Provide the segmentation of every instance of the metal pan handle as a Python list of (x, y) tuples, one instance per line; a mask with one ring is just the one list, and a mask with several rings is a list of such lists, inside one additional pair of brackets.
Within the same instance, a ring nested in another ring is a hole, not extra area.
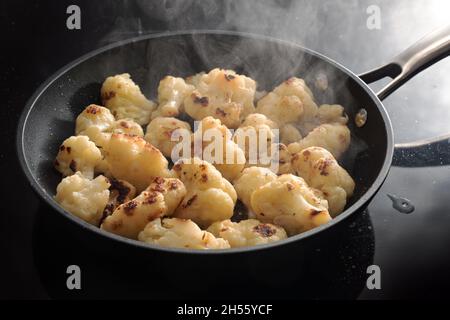
[[(450, 24), (427, 35), (392, 59), (392, 62), (386, 64), (358, 76), (368, 84), (379, 80), (386, 77), (394, 79), (377, 93), (380, 100), (384, 99), (415, 75), (440, 60), (450, 55)], [(450, 164), (450, 134), (444, 136), (402, 144), (396, 144), (393, 165), (407, 167), (433, 166)]]

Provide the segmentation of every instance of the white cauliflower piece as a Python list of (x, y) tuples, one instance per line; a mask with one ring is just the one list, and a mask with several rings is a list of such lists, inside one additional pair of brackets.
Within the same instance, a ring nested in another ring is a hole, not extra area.
[(144, 133), (142, 127), (132, 119), (122, 119), (115, 121), (112, 128), (112, 133), (124, 134), (142, 137), (144, 136)]
[[(238, 176), (245, 166), (246, 160), (244, 152), (235, 142), (231, 140), (231, 133), (226, 126), (222, 125), (221, 121), (212, 117), (205, 117), (200, 123), (199, 127), (192, 136), (194, 154), (213, 164), (227, 180), (232, 181)], [(197, 144), (201, 150), (195, 150)]]
[(80, 172), (76, 172), (76, 173), (63, 179), (58, 185), (55, 200), (66, 210), (72, 214), (91, 224), (98, 226), (109, 197), (110, 193), (108, 189), (110, 186), (108, 179), (101, 175), (92, 180), (88, 179)]
[(272, 150), (275, 150), (271, 160), (271, 164), (270, 168), (275, 172), (280, 175), (280, 174), (284, 174), (293, 173), (293, 171), (291, 163), (292, 156), (290, 152), (289, 151), (287, 146), (281, 143), (272, 146)]
[(309, 147), (294, 155), (292, 159), (292, 166), (296, 173), (304, 179), (312, 187), (321, 190), (328, 201), (329, 207), (329, 211), (333, 217), (343, 211), (348, 197), (352, 196), (355, 186), (354, 181), (345, 169), (341, 167), (330, 152), (323, 148), (319, 147)]
[(326, 223), (332, 219), (328, 211), (326, 200), (319, 198), (316, 192), (308, 186), (302, 178), (289, 174), (279, 176), (275, 181), (267, 183), (252, 193), (251, 200), (251, 204), (258, 220), (282, 226), (290, 235), (297, 234), (309, 230)]
[(76, 120), (76, 127), (75, 131), (76, 135), (87, 135), (92, 141), (90, 133), (99, 132), (110, 132), (115, 122), (115, 118), (107, 108), (93, 104), (91, 104), (82, 111), (78, 116)]
[(210, 226), (207, 230), (217, 237), (225, 239), (230, 244), (231, 248), (252, 246), (264, 244), (281, 240), (287, 238), (286, 232), (283, 228), (267, 223), (262, 223), (255, 219), (244, 220), (237, 223), (232, 222), (228, 219), (220, 222), (216, 222)]
[(151, 113), (155, 107), (154, 103), (146, 98), (142, 93), (140, 88), (132, 80), (129, 74), (126, 73), (109, 77), (103, 83), (101, 90), (102, 104), (110, 110), (117, 120), (131, 118), (139, 124), (142, 125), (146, 125), (150, 120)]
[(254, 111), (254, 105), (253, 103), (256, 85), (255, 81), (243, 75), (237, 75), (233, 70), (214, 69), (197, 80), (196, 89), (185, 99), (184, 104), (186, 113), (196, 120), (200, 120), (208, 116), (211, 116), (221, 120), (223, 124), (230, 128), (237, 128), (244, 117)]
[(88, 178), (93, 178), (94, 176), (95, 167), (100, 163), (102, 156), (98, 147), (86, 136), (72, 136), (64, 141), (61, 145), (55, 161), (55, 168), (65, 176), (71, 175), (78, 171), (79, 171)]
[(245, 168), (240, 176), (234, 183), (234, 187), (237, 193), (238, 198), (242, 201), (247, 208), (248, 209), (253, 212), (251, 205), (251, 196), (253, 192), (269, 182), (276, 180), (277, 176), (270, 169), (266, 168), (253, 166), (254, 167)]
[(212, 164), (194, 157), (193, 159), (183, 159), (177, 162), (173, 168), (174, 174), (185, 184), (188, 191), (185, 197), (175, 212), (175, 217), (187, 219), (191, 219), (202, 227), (206, 227), (214, 222), (231, 218), (237, 198), (236, 192), (233, 187)]
[(160, 81), (158, 89), (158, 100), (159, 104), (156, 110), (152, 114), (152, 119), (159, 117), (175, 117), (179, 115), (183, 112), (183, 104), (186, 97), (192, 93), (195, 88), (193, 85), (187, 84), (183, 78), (179, 78), (171, 76), (167, 76)]
[(323, 124), (317, 127), (308, 134), (308, 135), (298, 142), (292, 143), (288, 146), (289, 151), (293, 154), (300, 152), (305, 149), (312, 146), (325, 148), (332, 153), (335, 158), (339, 159), (343, 153), (347, 150), (350, 145), (351, 135), (349, 128), (345, 125), (337, 123), (331, 124)]
[(274, 121), (277, 122), (280, 127), (287, 123), (295, 123), (301, 120), (305, 121), (314, 118), (318, 112), (318, 108), (314, 100), (311, 90), (306, 85), (303, 79), (293, 77), (285, 81), (274, 89), (274, 90), (258, 101), (257, 105), (256, 112), (264, 114)]
[(230, 248), (229, 243), (223, 239), (214, 237), (212, 234), (206, 231), (202, 231), (195, 223), (189, 220), (174, 218), (167, 218), (165, 219), (156, 219), (148, 224), (145, 228), (139, 235), (139, 240), (147, 243), (160, 245), (164, 247), (198, 249), (225, 249)]
[(169, 177), (168, 162), (160, 151), (141, 137), (121, 134), (112, 134), (111, 138), (104, 151), (108, 170), (112, 176), (118, 179), (126, 180), (136, 187), (138, 191), (144, 190), (152, 181), (156, 177), (160, 176), (165, 177)]
[(157, 148), (167, 157), (171, 157), (172, 150), (180, 141), (172, 141), (171, 137), (174, 131), (179, 129), (186, 130), (191, 134), (191, 128), (189, 123), (180, 120), (172, 117), (156, 117), (151, 121), (147, 127), (146, 134), (144, 139), (153, 145)]
[(178, 179), (157, 177), (145, 191), (132, 200), (121, 205), (109, 216), (102, 223), (101, 228), (107, 231), (132, 239), (137, 239), (139, 232), (143, 230), (148, 222), (160, 217), (172, 215), (175, 209), (179, 204), (186, 193), (185, 187)]

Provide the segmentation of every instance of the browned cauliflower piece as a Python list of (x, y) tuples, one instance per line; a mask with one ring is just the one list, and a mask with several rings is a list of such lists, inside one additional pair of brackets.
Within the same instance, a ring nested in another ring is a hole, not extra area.
[(166, 177), (170, 176), (167, 160), (160, 151), (141, 137), (119, 134), (112, 134), (111, 138), (104, 150), (106, 163), (107, 161), (108, 170), (113, 177), (127, 181), (134, 185), (138, 191), (144, 190), (151, 182), (154, 178), (159, 176)]
[(289, 174), (279, 176), (276, 180), (264, 185), (252, 193), (251, 200), (251, 204), (258, 220), (264, 222), (273, 223), (282, 227), (286, 230), (289, 235), (297, 234), (309, 230), (326, 223), (331, 219), (327, 206), (327, 201), (318, 197), (317, 192), (310, 188), (302, 178)]
[(337, 123), (331, 124), (323, 124), (317, 127), (301, 140), (297, 142), (288, 145), (289, 152), (293, 154), (300, 152), (309, 147), (321, 147), (326, 149), (333, 154), (335, 158), (339, 159), (343, 153), (347, 150), (350, 145), (351, 135), (349, 128), (345, 125)]
[(139, 232), (143, 230), (148, 222), (160, 217), (172, 215), (175, 209), (186, 194), (186, 190), (182, 182), (177, 179), (169, 178), (156, 177), (149, 187), (135, 198), (121, 205), (109, 216), (103, 221), (101, 228), (108, 231), (128, 238), (137, 239)]
[(55, 162), (55, 168), (65, 176), (71, 175), (78, 171), (79, 171), (88, 178), (93, 179), (96, 166), (98, 166), (102, 158), (99, 148), (86, 136), (72, 136), (65, 140), (60, 147)]
[(242, 173), (236, 181), (234, 181), (234, 187), (237, 193), (238, 198), (240, 199), (249, 210), (253, 212), (251, 205), (251, 196), (254, 191), (258, 189), (262, 186), (269, 182), (276, 180), (277, 176), (270, 169), (266, 168), (253, 166), (244, 169)]
[(287, 238), (286, 232), (283, 228), (267, 223), (262, 223), (255, 219), (244, 220), (237, 223), (236, 222), (232, 222), (228, 219), (220, 222), (213, 223), (207, 230), (217, 237), (223, 238), (230, 244), (231, 248), (252, 246), (270, 243)]
[(340, 166), (331, 153), (325, 149), (320, 147), (309, 147), (294, 155), (292, 159), (292, 164), (293, 168), (298, 175), (304, 178), (307, 183), (312, 187), (321, 190), (328, 201), (330, 213), (333, 217), (342, 212), (346, 204), (347, 198), (351, 197), (355, 188), (355, 184), (353, 180), (346, 170)]
[(144, 139), (153, 145), (157, 148), (167, 157), (171, 157), (173, 148), (180, 142), (178, 141), (172, 141), (172, 133), (176, 130), (186, 130), (191, 134), (191, 128), (189, 123), (180, 120), (172, 117), (155, 117), (150, 123), (147, 127), (146, 135), (145, 135)]
[(254, 80), (243, 75), (237, 75), (233, 70), (213, 69), (207, 74), (202, 75), (196, 82), (196, 89), (184, 100), (184, 105), (186, 113), (196, 120), (200, 120), (208, 116), (211, 116), (221, 120), (223, 124), (230, 128), (237, 128), (244, 117), (254, 111), (254, 106), (253, 101), (256, 88), (256, 84)]
[(150, 120), (151, 114), (155, 107), (155, 104), (143, 95), (139, 86), (134, 83), (129, 74), (128, 73), (107, 77), (102, 86), (101, 90), (102, 104), (110, 110), (117, 120), (126, 119), (132, 119), (140, 125), (146, 125)]
[(158, 218), (148, 223), (144, 230), (139, 235), (139, 240), (147, 243), (160, 245), (164, 247), (198, 249), (225, 249), (230, 248), (229, 243), (223, 239), (214, 237), (210, 232), (202, 231), (193, 221), (184, 219), (170, 218), (162, 219)]
[[(211, 163), (218, 169), (225, 179), (232, 181), (238, 176), (245, 166), (246, 160), (244, 152), (235, 142), (231, 140), (231, 134), (227, 127), (223, 125), (219, 119), (215, 119), (212, 117), (206, 117), (201, 121), (199, 126), (192, 136), (193, 145), (194, 145), (193, 153), (198, 156)], [(201, 150), (194, 149), (196, 144), (201, 147)], [(201, 154), (197, 154), (200, 150)]]
[(231, 218), (237, 198), (236, 192), (233, 187), (227, 180), (223, 178), (220, 172), (211, 164), (197, 158), (179, 160), (173, 167), (174, 174), (184, 183), (188, 191), (185, 197), (175, 212), (175, 217), (187, 219), (191, 219), (202, 227), (206, 227), (214, 222)]

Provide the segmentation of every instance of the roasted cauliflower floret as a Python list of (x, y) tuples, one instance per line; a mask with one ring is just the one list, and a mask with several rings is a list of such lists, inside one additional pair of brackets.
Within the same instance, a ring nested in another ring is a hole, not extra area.
[(124, 203), (132, 200), (136, 195), (136, 188), (132, 185), (126, 181), (122, 180), (118, 180), (114, 178), (109, 178), (110, 187), (109, 188), (110, 193), (108, 202), (104, 210), (103, 215), (103, 219), (112, 214), (116, 208), (120, 205)]
[(293, 173), (293, 171), (291, 163), (292, 156), (290, 152), (289, 151), (287, 146), (281, 143), (273, 145), (271, 150), (275, 150), (271, 160), (271, 167), (270, 165), (271, 170), (272, 170), (278, 174), (284, 174)]
[(355, 186), (354, 181), (345, 169), (341, 167), (330, 152), (323, 148), (319, 147), (310, 147), (294, 155), (292, 159), (292, 166), (296, 173), (304, 179), (312, 187), (321, 190), (328, 201), (329, 207), (329, 211), (333, 217), (343, 211), (348, 197), (352, 196)]
[(229, 243), (224, 239), (213, 237), (215, 236), (206, 231), (202, 231), (195, 223), (189, 220), (174, 218), (167, 218), (165, 219), (156, 219), (148, 224), (145, 228), (139, 235), (139, 240), (147, 243), (156, 244), (165, 247), (199, 249), (225, 249), (230, 248)]
[(101, 175), (92, 180), (87, 178), (81, 173), (81, 172), (77, 172), (74, 174), (65, 178), (58, 184), (55, 199), (65, 210), (91, 224), (98, 225), (108, 201), (110, 193), (108, 189), (110, 186), (108, 179)]
[(112, 134), (111, 138), (104, 151), (108, 169), (111, 175), (118, 179), (126, 180), (136, 187), (139, 192), (147, 187), (155, 177), (161, 176), (164, 177), (169, 177), (168, 162), (159, 150), (149, 143), (145, 141), (142, 137), (132, 136), (121, 134)]
[(128, 238), (137, 239), (139, 232), (143, 230), (148, 222), (160, 217), (172, 215), (174, 210), (179, 204), (186, 193), (185, 186), (177, 179), (156, 177), (145, 191), (132, 200), (121, 205), (109, 216), (102, 223), (101, 228), (110, 232), (121, 235)]
[(225, 239), (229, 243), (232, 248), (238, 247), (242, 247), (259, 245), (277, 241), (287, 238), (286, 232), (283, 228), (267, 223), (262, 223), (255, 219), (244, 220), (237, 223), (232, 222), (228, 219), (220, 222), (216, 222), (210, 226), (207, 230), (217, 237)]
[(179, 78), (170, 76), (167, 76), (160, 81), (158, 89), (158, 100), (159, 104), (156, 110), (152, 114), (152, 119), (155, 119), (157, 117), (175, 117), (179, 115), (183, 112), (183, 104), (186, 97), (191, 94), (195, 87), (193, 85), (187, 84), (183, 78)]
[(76, 135), (84, 135), (88, 136), (92, 140), (93, 140), (91, 136), (93, 134), (103, 132), (110, 132), (114, 124), (115, 120), (114, 116), (111, 114), (110, 110), (104, 107), (92, 104), (87, 107), (77, 116), (76, 121), (76, 127), (75, 131)]
[(251, 205), (251, 196), (253, 192), (269, 182), (276, 180), (277, 176), (271, 170), (267, 168), (259, 167), (253, 166), (255, 167), (249, 167), (244, 169), (238, 179), (234, 183), (234, 187), (237, 193), (238, 198), (242, 201), (247, 208), (253, 212)]
[(295, 78), (296, 77), (286, 80), (272, 91), (258, 101), (257, 105), (256, 112), (264, 114), (272, 120), (276, 122), (280, 127), (287, 123), (294, 123), (300, 120), (306, 121), (316, 116), (318, 109), (310, 90), (306, 85), (303, 79)]
[(237, 128), (244, 117), (254, 111), (254, 105), (253, 103), (256, 85), (255, 81), (243, 75), (237, 75), (233, 70), (213, 69), (209, 73), (202, 76), (196, 81), (196, 89), (184, 100), (184, 105), (186, 113), (196, 120), (200, 120), (208, 116), (211, 116), (221, 120), (223, 124), (230, 128)]
[(155, 117), (150, 123), (147, 127), (146, 134), (144, 139), (153, 145), (157, 148), (167, 157), (171, 157), (172, 150), (180, 141), (172, 141), (172, 133), (176, 130), (187, 130), (191, 135), (191, 128), (188, 123), (172, 117)]
[[(205, 117), (200, 123), (199, 127), (192, 136), (192, 139), (194, 148), (192, 151), (195, 156), (201, 157), (211, 163), (220, 171), (224, 178), (230, 181), (234, 180), (240, 173), (245, 166), (246, 160), (244, 152), (235, 142), (231, 140), (231, 133), (226, 126), (222, 125), (220, 120), (212, 117)], [(200, 150), (201, 154), (198, 154)]]
[(310, 188), (302, 178), (289, 174), (279, 176), (276, 180), (264, 185), (252, 193), (251, 200), (251, 204), (258, 220), (282, 226), (290, 235), (297, 234), (311, 229), (330, 221), (331, 217), (327, 209), (327, 204), (326, 200), (319, 198), (314, 190)]
[(155, 107), (154, 103), (146, 98), (142, 93), (138, 85), (133, 82), (129, 74), (128, 73), (107, 77), (102, 86), (101, 90), (102, 104), (110, 110), (117, 120), (129, 118), (141, 125), (146, 125), (150, 120), (151, 113)]
[(317, 116), (321, 123), (339, 123), (344, 125), (348, 123), (348, 118), (345, 114), (344, 108), (340, 105), (335, 104), (331, 105), (327, 104), (324, 104), (319, 107)]
[(233, 187), (221, 174), (214, 166), (207, 162), (194, 157), (193, 159), (183, 159), (177, 162), (173, 168), (174, 174), (185, 184), (188, 191), (185, 197), (175, 213), (175, 217), (187, 219), (191, 219), (202, 227), (206, 227), (214, 222), (231, 218), (237, 198), (236, 192)]
[(144, 133), (142, 127), (132, 119), (122, 119), (114, 122), (112, 129), (112, 133), (124, 134), (142, 137), (144, 136)]
[(95, 168), (100, 162), (102, 158), (101, 152), (96, 145), (85, 136), (72, 136), (64, 141), (61, 145), (55, 161), (55, 168), (65, 176), (71, 175), (78, 171), (79, 171), (88, 178), (93, 178)]
[(302, 136), (299, 130), (294, 125), (290, 124), (287, 124), (280, 128), (280, 140), (283, 144), (288, 145), (291, 143), (300, 141), (302, 138)]
[(297, 153), (307, 148), (312, 146), (325, 148), (332, 153), (335, 158), (339, 159), (343, 153), (347, 150), (350, 145), (351, 133), (347, 126), (341, 124), (336, 123), (332, 124), (323, 124), (311, 131), (308, 135), (298, 142), (292, 143), (288, 146), (289, 151), (293, 154)]

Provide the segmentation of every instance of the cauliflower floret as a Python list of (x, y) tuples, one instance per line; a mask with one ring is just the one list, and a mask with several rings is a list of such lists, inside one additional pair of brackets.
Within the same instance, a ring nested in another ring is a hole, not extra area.
[(147, 243), (156, 244), (164, 247), (198, 249), (226, 249), (231, 247), (226, 240), (220, 238), (216, 238), (210, 233), (206, 231), (202, 231), (195, 223), (189, 220), (174, 218), (168, 218), (164, 219), (156, 219), (148, 224), (145, 228), (139, 235), (139, 240)]
[(116, 208), (120, 205), (124, 203), (132, 200), (136, 195), (136, 188), (132, 185), (126, 181), (122, 180), (118, 180), (114, 178), (109, 178), (110, 187), (109, 188), (110, 193), (108, 202), (104, 210), (102, 220), (113, 213)]
[(196, 120), (200, 120), (208, 116), (211, 116), (221, 120), (223, 124), (230, 128), (237, 128), (244, 117), (254, 111), (254, 105), (253, 103), (256, 85), (255, 81), (243, 75), (239, 75), (231, 70), (216, 69), (210, 71), (209, 73), (202, 76), (196, 82), (196, 89), (185, 99), (184, 104), (186, 113)]
[(293, 77), (285, 81), (264, 97), (258, 101), (256, 111), (260, 113), (264, 114), (277, 123), (281, 128), (284, 124), (289, 123), (298, 122), (300, 119), (305, 121), (311, 119), (316, 116), (318, 109), (313, 97), (312, 93), (305, 83), (303, 79)]
[(269, 168), (257, 167), (255, 166), (244, 169), (242, 173), (238, 179), (234, 183), (234, 187), (237, 193), (238, 198), (242, 201), (247, 208), (253, 212), (251, 205), (251, 196), (253, 192), (269, 182), (276, 180), (277, 176)]
[[(226, 126), (222, 125), (220, 120), (212, 117), (205, 117), (200, 123), (200, 125), (192, 136), (192, 138), (194, 149), (192, 150), (196, 156), (199, 156), (204, 159), (213, 164), (227, 180), (232, 181), (238, 176), (245, 166), (246, 160), (244, 152), (235, 142), (231, 140), (231, 133)], [(200, 146), (202, 150), (196, 150), (196, 145)], [(197, 153), (201, 151), (201, 155)]]
[(91, 224), (98, 225), (108, 201), (110, 193), (108, 189), (110, 186), (108, 179), (105, 177), (100, 175), (93, 180), (88, 179), (80, 172), (76, 172), (75, 174), (65, 178), (58, 184), (55, 199), (65, 210)]
[(302, 178), (289, 174), (279, 176), (275, 181), (267, 183), (252, 193), (251, 200), (251, 204), (258, 220), (275, 224), (281, 226), (291, 235), (303, 232), (311, 229), (330, 221), (331, 217), (327, 209), (327, 204), (326, 200), (319, 198), (316, 192), (310, 188)]
[(191, 219), (201, 226), (205, 227), (209, 226), (213, 222), (231, 218), (237, 198), (236, 192), (233, 187), (221, 174), (214, 166), (207, 162), (194, 157), (193, 159), (183, 159), (177, 162), (173, 168), (174, 173), (186, 186), (188, 190), (187, 194), (182, 202), (175, 212), (175, 216), (180, 218)]
[(122, 119), (115, 121), (112, 128), (112, 133), (124, 134), (142, 137), (144, 136), (144, 133), (142, 127), (132, 119)]
[(91, 104), (82, 111), (78, 116), (76, 120), (76, 127), (75, 131), (76, 135), (86, 135), (93, 141), (91, 135), (94, 133), (106, 132), (110, 132), (113, 126), (115, 121), (114, 117), (108, 109), (104, 107), (93, 104)]
[(108, 169), (111, 175), (118, 179), (126, 180), (136, 187), (139, 192), (147, 187), (155, 177), (160, 176), (165, 177), (169, 177), (168, 162), (160, 151), (141, 137), (118, 134), (112, 134), (111, 138), (104, 151)]
[(351, 134), (349, 128), (345, 125), (336, 123), (332, 124), (323, 124), (311, 131), (308, 135), (298, 142), (292, 143), (288, 146), (289, 151), (293, 154), (297, 153), (307, 148), (312, 146), (325, 148), (332, 153), (335, 158), (339, 159), (342, 154), (347, 150), (350, 144)]
[(150, 123), (147, 127), (146, 134), (144, 139), (153, 145), (157, 148), (167, 157), (171, 157), (172, 150), (180, 141), (171, 141), (172, 134), (175, 130), (180, 129), (187, 130), (191, 135), (191, 129), (190, 125), (186, 122), (177, 119), (172, 117), (155, 117)]
[(273, 121), (268, 118), (263, 114), (259, 113), (252, 113), (247, 116), (242, 123), (241, 127), (251, 126), (252, 127), (256, 127), (260, 125), (266, 125), (272, 129), (278, 129), (278, 127), (277, 123)]
[(340, 105), (335, 104), (331, 105), (327, 104), (324, 104), (319, 107), (317, 115), (321, 123), (339, 123), (345, 125), (348, 121), (348, 117), (345, 115), (344, 108)]
[(280, 130), (280, 139), (283, 144), (288, 145), (291, 143), (300, 141), (302, 138), (302, 136), (300, 132), (294, 125), (290, 124), (285, 124)]
[(102, 158), (101, 152), (97, 146), (85, 136), (72, 136), (64, 141), (60, 147), (55, 162), (55, 168), (65, 176), (71, 175), (78, 171), (79, 171), (88, 178), (94, 178), (94, 169), (100, 162)]
[(248, 219), (236, 223), (229, 220), (213, 223), (207, 230), (217, 237), (223, 238), (230, 244), (231, 248), (240, 247), (252, 246), (264, 244), (281, 240), (287, 238), (285, 230), (281, 227), (266, 223), (262, 223), (255, 219)]
[(143, 230), (148, 222), (160, 217), (172, 215), (174, 210), (179, 204), (186, 193), (185, 187), (178, 179), (157, 177), (145, 191), (132, 200), (121, 205), (109, 216), (102, 223), (101, 228), (110, 232), (121, 235), (128, 238), (137, 239), (139, 232)]
[(146, 98), (142, 93), (138, 85), (133, 82), (128, 73), (108, 77), (103, 84), (101, 90), (102, 104), (110, 110), (117, 120), (131, 118), (139, 124), (144, 125), (148, 123), (152, 112), (155, 107), (154, 103)]
[(152, 119), (155, 119), (157, 117), (175, 117), (179, 115), (183, 112), (183, 103), (186, 97), (191, 94), (195, 87), (191, 85), (186, 83), (184, 79), (170, 76), (167, 76), (160, 81), (158, 89), (158, 100), (159, 104), (157, 109), (152, 113)]
[(333, 217), (343, 211), (348, 197), (352, 196), (355, 186), (354, 181), (345, 169), (341, 167), (330, 152), (323, 148), (319, 147), (310, 147), (294, 155), (292, 159), (292, 166), (296, 173), (304, 179), (312, 187), (321, 190), (328, 201), (330, 213)]

